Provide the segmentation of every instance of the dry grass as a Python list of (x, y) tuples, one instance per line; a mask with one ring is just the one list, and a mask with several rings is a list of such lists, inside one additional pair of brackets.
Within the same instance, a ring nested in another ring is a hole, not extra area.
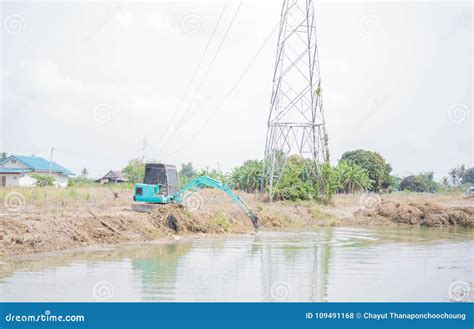
[[(13, 193), (19, 193), (23, 196), (26, 205), (31, 205), (39, 207), (51, 205), (62, 205), (66, 204), (75, 205), (89, 205), (94, 203), (109, 206), (126, 205), (131, 202), (133, 195), (133, 188), (127, 185), (98, 185), (95, 187), (68, 187), (64, 188), (46, 187), (4, 188), (0, 188), (0, 199), (3, 200), (9, 195)], [(396, 193), (380, 195), (381, 199), (389, 199), (395, 202), (416, 203), (423, 203), (427, 202), (447, 205), (472, 204), (473, 200), (464, 199), (464, 194), (460, 192), (440, 193), (422, 193), (398, 192)], [(340, 194), (334, 195), (329, 207), (358, 207), (361, 203), (362, 194)], [(208, 205), (225, 207), (229, 204), (229, 200), (221, 191), (209, 190), (204, 190), (205, 198), (204, 203)], [(315, 203), (311, 201), (285, 201), (281, 202), (274, 202), (272, 205), (313, 207)], [(261, 198), (257, 195), (253, 194), (239, 192), (238, 194), (251, 204), (267, 204), (267, 202), (261, 202)]]
[(9, 204), (14, 207), (19, 203), (23, 203), (17, 207), (25, 209), (34, 208), (44, 209), (70, 206), (74, 207), (101, 206), (107, 207), (128, 205), (132, 199), (132, 191), (118, 187), (106, 186), (100, 186), (96, 187), (69, 187), (65, 188), (49, 187), (11, 188), (0, 188), (0, 199), (4, 201), (1, 205), (4, 209)]

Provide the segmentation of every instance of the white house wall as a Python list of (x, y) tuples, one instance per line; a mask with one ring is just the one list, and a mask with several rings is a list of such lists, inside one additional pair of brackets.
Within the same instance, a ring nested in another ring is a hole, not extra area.
[(20, 175), (18, 174), (8, 174), (4, 173), (6, 174), (0, 174), (0, 180), (2, 176), (5, 176), (6, 178), (6, 187), (10, 187), (19, 186), (20, 182)]
[(52, 173), (52, 175), (54, 178), (54, 184), (59, 186), (62, 187), (66, 187), (68, 184), (68, 177), (69, 176), (56, 173)]
[(26, 173), (22, 174), (19, 181), (19, 185), (22, 186), (28, 187), (33, 186), (36, 182), (36, 181), (33, 177), (32, 178), (30, 173)]
[[(35, 185), (36, 181), (33, 177), (33, 175), (49, 175), (45, 172), (27, 172), (29, 173), (15, 174), (0, 174), (0, 176), (6, 176), (6, 187), (12, 187), (17, 186), (26, 187), (30, 187)], [(52, 173), (54, 180), (54, 186), (65, 187), (68, 185), (68, 176), (56, 173)]]

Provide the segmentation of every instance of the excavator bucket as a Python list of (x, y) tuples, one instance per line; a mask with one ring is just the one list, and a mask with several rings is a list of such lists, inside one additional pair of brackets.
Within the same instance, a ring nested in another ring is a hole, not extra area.
[(259, 226), (259, 220), (256, 214), (252, 212), (249, 216), (256, 231), (258, 230)]

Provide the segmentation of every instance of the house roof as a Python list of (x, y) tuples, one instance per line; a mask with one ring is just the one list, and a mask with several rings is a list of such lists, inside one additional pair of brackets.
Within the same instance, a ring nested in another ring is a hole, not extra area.
[(126, 180), (126, 179), (123, 174), (120, 170), (110, 170), (107, 174), (102, 177), (102, 179), (107, 178), (111, 178), (115, 180)]
[(0, 173), (20, 173), (33, 171), (31, 169), (27, 169), (13, 168), (0, 168)]
[[(49, 171), (50, 166), (50, 162), (45, 159), (41, 157), (31, 156), (22, 156), (12, 155), (0, 163), (0, 165), (12, 158), (14, 158), (21, 162), (32, 170), (35, 171)], [(53, 161), (51, 168), (53, 172), (61, 173), (67, 175), (74, 175), (74, 173)], [(6, 167), (2, 169), (7, 169)], [(11, 170), (13, 169), (8, 169)]]

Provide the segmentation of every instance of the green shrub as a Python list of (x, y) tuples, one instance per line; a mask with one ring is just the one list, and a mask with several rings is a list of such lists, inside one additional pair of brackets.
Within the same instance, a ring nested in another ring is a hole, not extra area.
[(259, 191), (261, 187), (262, 176), (263, 172), (263, 162), (259, 160), (247, 160), (240, 166), (235, 167), (232, 171), (230, 177), (231, 184), (233, 188), (245, 191), (246, 192), (251, 193)]
[(372, 182), (369, 177), (365, 169), (358, 165), (354, 163), (350, 162), (346, 160), (341, 160), (335, 169), (335, 174), (333, 178), (338, 192), (351, 193), (361, 191), (365, 191), (371, 188)]
[(274, 199), (279, 200), (312, 200), (318, 198), (319, 194), (317, 182), (317, 177), (314, 177), (313, 173), (315, 170), (314, 165), (311, 161), (304, 159), (296, 155), (292, 155), (287, 160), (282, 174), (280, 179), (274, 186)]
[(44, 175), (33, 174), (31, 177), (34, 179), (35, 179), (35, 186), (43, 187), (45, 186), (49, 186), (53, 185), (54, 181), (54, 179), (52, 176)]
[(214, 217), (209, 220), (208, 224), (211, 230), (214, 231), (218, 231), (227, 232), (231, 230), (232, 225), (224, 213), (217, 213)]

